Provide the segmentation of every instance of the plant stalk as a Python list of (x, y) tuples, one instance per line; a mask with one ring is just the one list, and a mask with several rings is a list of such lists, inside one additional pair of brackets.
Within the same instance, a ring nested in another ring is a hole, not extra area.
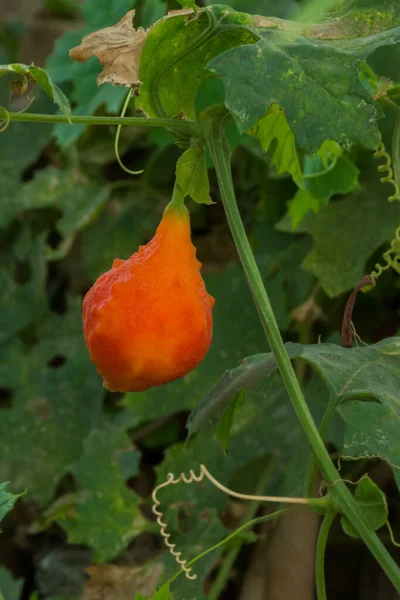
[(344, 483), (331, 460), (329, 454), (314, 422), (297, 379), (280, 333), (278, 325), (252, 251), (237, 205), (230, 164), (230, 148), (224, 133), (224, 120), (217, 112), (210, 119), (208, 135), (208, 144), (217, 176), (221, 196), (229, 225), (264, 329), (271, 348), (274, 354), (280, 373), (294, 409), (311, 447), (316, 457), (325, 480), (332, 485), (332, 494), (336, 500), (342, 513), (352, 522), (358, 533), (384, 570), (396, 589), (400, 594), (400, 570), (391, 556), (372, 529)]
[(317, 600), (327, 600), (325, 577), (325, 553), (330, 529), (337, 514), (335, 510), (329, 510), (324, 517), (321, 526), (319, 533), (316, 550), (316, 561), (315, 565), (316, 581)]
[[(314, 493), (314, 487), (318, 469), (318, 461), (315, 454), (311, 454), (304, 487), (304, 495), (312, 497)], [(324, 440), (328, 432), (329, 426), (336, 409), (336, 403), (334, 399), (331, 395), (330, 398), (318, 430), (320, 437)]]
[(56, 115), (14, 112), (8, 112), (3, 109), (4, 115), (4, 120), (25, 122), (48, 123), (83, 124), (92, 125), (118, 125), (129, 126), (152, 127), (160, 127), (167, 128), (173, 131), (186, 134), (196, 134), (198, 130), (197, 125), (194, 121), (168, 118), (127, 117), (118, 117), (78, 116), (67, 117), (62, 115)]

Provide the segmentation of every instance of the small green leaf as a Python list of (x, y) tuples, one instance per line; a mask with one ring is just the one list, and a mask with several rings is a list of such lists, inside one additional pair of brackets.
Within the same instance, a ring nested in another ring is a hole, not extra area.
[(11, 511), (16, 502), (21, 495), (15, 495), (11, 493), (6, 492), (5, 489), (9, 482), (4, 483), (0, 484), (0, 521), (5, 517), (7, 513)]
[(269, 108), (266, 115), (261, 118), (250, 130), (248, 133), (258, 137), (264, 152), (268, 150), (274, 139), (276, 140), (276, 146), (272, 153), (272, 163), (275, 167), (278, 174), (286, 172), (290, 173), (294, 179), (303, 177), (296, 149), (295, 139), (287, 120), (284, 111), (274, 102)]
[(294, 197), (290, 203), (288, 211), (291, 218), (291, 222), (293, 230), (297, 228), (298, 224), (302, 221), (306, 214), (311, 210), (316, 214), (319, 210), (320, 204), (319, 200), (312, 195), (308, 190), (302, 189), (298, 189)]
[(337, 194), (346, 194), (352, 192), (357, 189), (359, 170), (353, 162), (348, 158), (343, 156), (336, 158), (332, 167), (324, 168), (324, 161), (318, 153), (312, 156), (306, 156), (304, 163), (304, 178), (302, 181), (302, 186), (323, 204), (326, 204), (331, 197)]
[[(375, 531), (384, 525), (388, 518), (388, 509), (385, 495), (371, 479), (366, 476), (358, 483), (355, 494), (355, 499), (359, 507), (362, 511), (372, 530)], [(343, 516), (341, 522), (343, 529), (347, 535), (355, 538), (359, 538), (357, 531), (347, 517)]]
[(28, 79), (34, 80), (45, 92), (60, 109), (63, 114), (68, 118), (71, 116), (71, 108), (68, 100), (61, 90), (52, 80), (48, 73), (43, 69), (34, 65), (30, 65), (30, 66), (19, 63), (13, 63), (15, 64), (4, 65), (0, 65), (0, 75), (5, 72), (9, 72), (19, 74), (24, 76)]
[(232, 426), (234, 417), (236, 413), (241, 407), (245, 399), (246, 392), (243, 390), (236, 393), (222, 415), (215, 430), (216, 437), (220, 441), (222, 450), (225, 455), (229, 447), (230, 439), (232, 432)]
[(182, 154), (177, 163), (176, 172), (177, 182), (183, 193), (185, 198), (188, 194), (196, 202), (200, 204), (213, 204), (209, 194), (210, 188), (208, 174), (205, 157), (205, 148), (197, 146), (188, 149)]

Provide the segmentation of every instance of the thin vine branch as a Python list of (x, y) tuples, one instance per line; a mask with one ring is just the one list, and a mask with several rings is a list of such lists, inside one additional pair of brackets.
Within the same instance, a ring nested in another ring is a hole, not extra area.
[(316, 552), (316, 580), (317, 600), (327, 600), (325, 578), (325, 555), (328, 538), (330, 530), (337, 513), (335, 510), (329, 510), (324, 517), (320, 530), (317, 543)]
[(198, 125), (194, 121), (182, 119), (164, 118), (130, 117), (118, 117), (78, 116), (72, 116), (68, 118), (61, 115), (9, 112), (1, 107), (7, 121), (13, 121), (43, 123), (56, 123), (98, 125), (118, 125), (148, 127), (162, 127), (179, 133), (190, 134), (194, 135), (198, 134)]

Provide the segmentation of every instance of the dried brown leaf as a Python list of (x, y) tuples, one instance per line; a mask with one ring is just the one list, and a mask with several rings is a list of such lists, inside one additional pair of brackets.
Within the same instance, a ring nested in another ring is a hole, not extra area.
[(92, 56), (96, 56), (104, 68), (97, 79), (98, 85), (108, 82), (116, 86), (137, 87), (141, 84), (139, 76), (140, 55), (147, 36), (148, 31), (140, 27), (136, 30), (133, 26), (135, 10), (131, 10), (114, 26), (105, 28), (92, 33), (84, 37), (80, 45), (71, 49), (69, 53), (71, 58), (80, 62), (85, 62)]

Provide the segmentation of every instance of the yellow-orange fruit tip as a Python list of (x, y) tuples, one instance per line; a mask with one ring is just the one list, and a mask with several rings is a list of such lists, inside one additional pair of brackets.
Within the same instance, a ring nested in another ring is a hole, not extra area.
[(153, 239), (126, 260), (115, 259), (111, 269), (99, 277), (85, 297), (83, 304), (84, 337), (92, 360), (103, 378), (105, 387), (111, 391), (143, 391), (151, 387), (165, 384), (183, 376), (192, 370), (202, 361), (210, 346), (212, 337), (212, 308), (215, 300), (208, 294), (200, 272), (201, 264), (196, 258), (196, 250), (191, 241), (189, 212), (183, 203), (171, 202), (166, 208)]

